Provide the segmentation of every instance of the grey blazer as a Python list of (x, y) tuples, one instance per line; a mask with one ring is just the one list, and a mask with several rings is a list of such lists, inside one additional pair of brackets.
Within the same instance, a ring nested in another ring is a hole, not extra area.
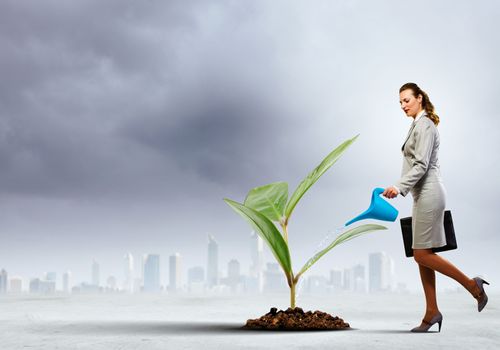
[(432, 120), (428, 118), (425, 113), (415, 122), (413, 122), (406, 139), (402, 147), (403, 155), (404, 156), (401, 177), (394, 185), (400, 190), (400, 195), (405, 196), (412, 189), (418, 190), (424, 182), (441, 182), (440, 166), (438, 160), (438, 153), (440, 140), (438, 131)]

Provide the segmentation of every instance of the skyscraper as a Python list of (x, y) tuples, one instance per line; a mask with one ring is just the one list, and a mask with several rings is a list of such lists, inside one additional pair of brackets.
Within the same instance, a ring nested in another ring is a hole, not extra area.
[(92, 269), (91, 273), (92, 279), (92, 285), (99, 286), (100, 284), (100, 270), (99, 265), (95, 259), (94, 259), (92, 263)]
[(176, 292), (181, 286), (181, 257), (179, 253), (175, 253), (169, 257), (169, 291), (174, 292)]
[(390, 291), (392, 283), (392, 278), (394, 267), (392, 259), (384, 252), (379, 252), (377, 253), (373, 253), (369, 255), (369, 291), (372, 292)]
[(8, 274), (6, 270), (4, 269), (3, 268), (0, 272), (0, 294), (4, 294), (7, 293), (8, 278)]
[(132, 293), (134, 290), (134, 278), (133, 274), (134, 266), (133, 257), (131, 253), (127, 253), (124, 257), (124, 283), (123, 287), (126, 292)]
[(218, 285), (219, 281), (218, 270), (218, 245), (215, 239), (212, 235), (208, 235), (208, 248), (207, 271), (207, 287), (211, 288)]
[(50, 282), (54, 284), (54, 289), (56, 289), (57, 281), (57, 273), (55, 272), (46, 272), (45, 275), (45, 281)]
[(160, 256), (156, 254), (146, 254), (143, 259), (144, 273), (144, 292), (150, 292), (154, 293), (160, 291)]
[(343, 274), (343, 288), (346, 290), (350, 290), (350, 291), (354, 289), (354, 284), (352, 274), (353, 270), (349, 268), (345, 268)]
[(41, 289), (40, 284), (41, 286), (41, 280), (38, 278), (31, 278), (29, 284), (29, 293), (33, 294), (37, 294), (40, 293)]
[(334, 290), (340, 290), (342, 286), (342, 271), (339, 269), (334, 269), (330, 270), (330, 279), (329, 283), (333, 286)]
[(234, 280), (239, 280), (240, 276), (240, 264), (238, 260), (234, 259), (233, 259), (228, 262), (228, 278)]
[(64, 293), (70, 293), (71, 291), (71, 278), (72, 274), (71, 271), (67, 270), (63, 275), (63, 289)]
[(240, 264), (237, 259), (233, 259), (229, 261), (228, 266), (227, 283), (231, 288), (233, 292), (237, 291), (239, 285), (241, 281), (240, 268)]
[(360, 264), (356, 264), (352, 269), (352, 275), (353, 289), (355, 292), (362, 293), (366, 292), (365, 281), (365, 267)]
[(262, 292), (264, 279), (263, 276), (264, 262), (263, 245), (263, 241), (261, 237), (253, 230), (250, 235), (250, 246), (251, 264), (249, 274), (246, 285), (247, 290), (250, 291)]
[(10, 293), (13, 293), (18, 294), (22, 293), (22, 278), (20, 277), (14, 276), (9, 279), (10, 284), (9, 289), (8, 289)]

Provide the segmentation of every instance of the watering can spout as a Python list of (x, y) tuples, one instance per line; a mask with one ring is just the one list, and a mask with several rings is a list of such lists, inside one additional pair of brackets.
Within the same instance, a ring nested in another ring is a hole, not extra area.
[(357, 221), (365, 219), (373, 219), (387, 221), (395, 221), (398, 215), (398, 210), (392, 206), (392, 205), (379, 196), (384, 192), (384, 189), (378, 187), (373, 190), (372, 195), (370, 207), (364, 212), (354, 218), (346, 223), (345, 226), (347, 226)]

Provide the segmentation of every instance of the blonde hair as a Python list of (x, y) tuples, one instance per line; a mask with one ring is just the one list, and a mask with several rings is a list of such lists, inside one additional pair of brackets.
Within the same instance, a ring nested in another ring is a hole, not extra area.
[(429, 119), (431, 119), (436, 126), (439, 124), (440, 120), (439, 116), (435, 113), (435, 109), (426, 92), (421, 89), (417, 84), (413, 83), (405, 83), (399, 90), (400, 93), (405, 90), (410, 89), (416, 99), (420, 94), (422, 97), (422, 106), (425, 110)]

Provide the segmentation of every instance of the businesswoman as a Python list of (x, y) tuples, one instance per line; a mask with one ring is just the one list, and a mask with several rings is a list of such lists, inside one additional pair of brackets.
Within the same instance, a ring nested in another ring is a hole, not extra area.
[(440, 332), (443, 317), (438, 308), (436, 297), (435, 276), (435, 270), (456, 280), (476, 298), (478, 303), (478, 311), (482, 311), (488, 300), (482, 284), (489, 284), (479, 277), (469, 278), (450, 262), (433, 252), (431, 248), (440, 247), (446, 245), (446, 241), (443, 222), (446, 199), (446, 192), (441, 179), (438, 155), (440, 139), (437, 127), (439, 119), (427, 94), (415, 83), (406, 83), (399, 90), (401, 107), (407, 116), (413, 118), (412, 125), (402, 148), (404, 161), (401, 178), (393, 186), (387, 187), (382, 194), (388, 198), (393, 198), (400, 194), (405, 197), (409, 191), (413, 197), (412, 220), (414, 258), (418, 265), (426, 301), (426, 311), (420, 326), (413, 328), (411, 332), (427, 332), (432, 325), (438, 323)]

